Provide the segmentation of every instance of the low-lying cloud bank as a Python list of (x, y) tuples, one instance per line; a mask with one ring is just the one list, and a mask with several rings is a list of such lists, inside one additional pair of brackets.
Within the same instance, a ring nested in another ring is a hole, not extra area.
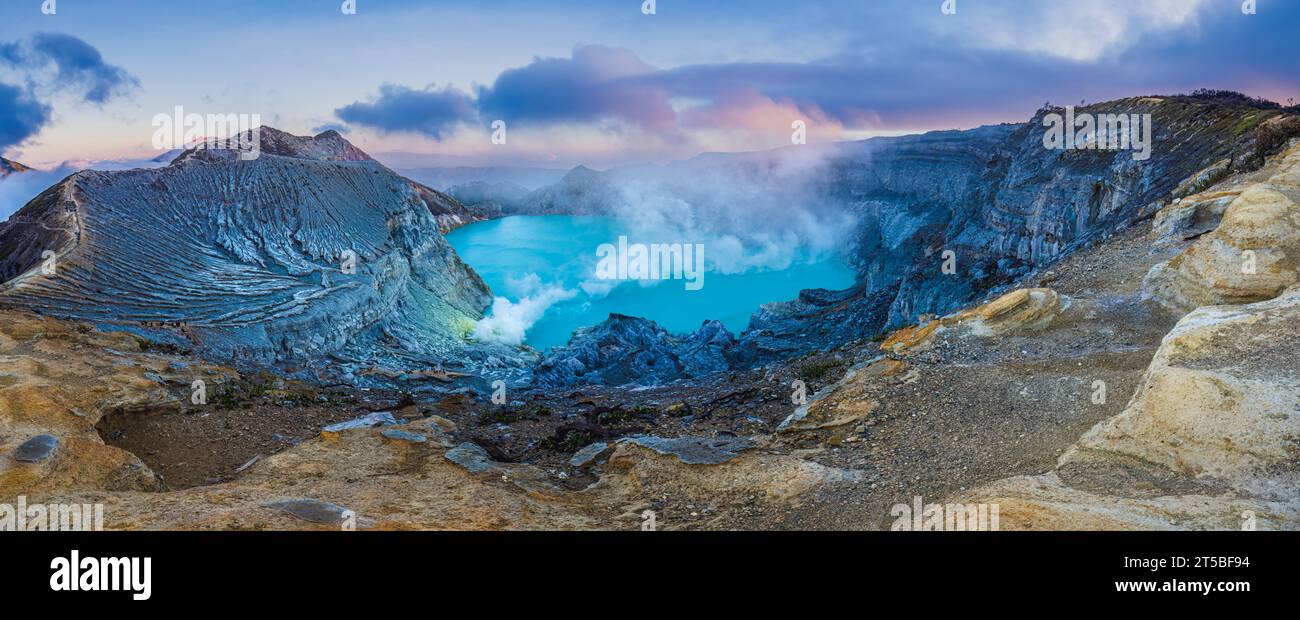
[(58, 169), (53, 171), (44, 171), (30, 170), (26, 172), (15, 173), (0, 179), (0, 222), (6, 221), (11, 215), (19, 210), (28, 202), (43, 191), (77, 170), (68, 166), (62, 166)]

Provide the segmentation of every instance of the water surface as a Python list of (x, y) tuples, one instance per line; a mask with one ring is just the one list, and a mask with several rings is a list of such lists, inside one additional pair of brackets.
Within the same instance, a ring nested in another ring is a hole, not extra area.
[(723, 241), (690, 240), (704, 245), (705, 273), (701, 290), (686, 290), (685, 280), (629, 281), (597, 280), (597, 248), (602, 244), (617, 244), (619, 235), (627, 235), (630, 243), (656, 243), (689, 242), (655, 235), (637, 235), (613, 218), (565, 216), (514, 216), (463, 226), (446, 237), (464, 260), (481, 275), (498, 298), (484, 324), (480, 324), (479, 336), (507, 342), (518, 339), (540, 350), (567, 343), (574, 329), (599, 323), (613, 313), (650, 318), (673, 333), (694, 332), (705, 319), (719, 319), (735, 334), (746, 328), (750, 316), (763, 303), (795, 299), (800, 290), (810, 288), (842, 289), (852, 285), (852, 271), (837, 258), (804, 256), (787, 265), (756, 266), (739, 273), (721, 273), (710, 257), (710, 247), (723, 252)]

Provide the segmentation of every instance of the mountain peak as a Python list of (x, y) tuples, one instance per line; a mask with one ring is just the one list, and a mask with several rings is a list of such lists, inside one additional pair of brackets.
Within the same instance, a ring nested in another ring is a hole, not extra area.
[[(314, 136), (298, 136), (267, 126), (262, 126), (243, 133), (242, 136), (255, 131), (260, 154), (318, 161), (343, 162), (375, 161), (370, 156), (347, 140), (335, 130), (329, 130)], [(221, 149), (192, 148), (174, 160), (175, 164), (194, 158), (211, 161), (214, 153), (230, 153)]]
[(15, 173), (30, 171), (30, 168), (17, 162), (0, 157), (0, 178), (6, 177)]
[(584, 165), (578, 165), (565, 174), (562, 180), (569, 181), (573, 181), (589, 179), (597, 176), (599, 174), (596, 171)]

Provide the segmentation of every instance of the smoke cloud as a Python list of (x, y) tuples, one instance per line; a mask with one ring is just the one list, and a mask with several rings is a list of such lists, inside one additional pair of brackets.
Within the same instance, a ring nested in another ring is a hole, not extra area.
[(528, 329), (541, 319), (552, 305), (575, 297), (577, 292), (557, 286), (540, 287), (540, 277), (535, 274), (530, 274), (525, 285), (535, 289), (515, 303), (504, 297), (496, 297), (488, 315), (477, 323), (472, 335), (476, 340), (517, 346), (523, 344)]
[(796, 264), (815, 262), (830, 257), (845, 248), (856, 224), (851, 210), (825, 197), (822, 187), (829, 171), (828, 160), (835, 149), (801, 146), (773, 152), (757, 153), (709, 161), (708, 156), (658, 169), (630, 171), (614, 175), (618, 198), (611, 207), (611, 214), (628, 227), (628, 237), (634, 241), (696, 243), (704, 245), (706, 271), (731, 275), (756, 270), (782, 270)]

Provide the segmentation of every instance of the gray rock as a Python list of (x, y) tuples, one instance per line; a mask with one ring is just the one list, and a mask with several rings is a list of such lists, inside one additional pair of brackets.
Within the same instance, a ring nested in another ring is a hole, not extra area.
[(585, 447), (576, 452), (571, 458), (569, 462), (570, 466), (574, 467), (583, 468), (594, 464), (596, 460), (610, 451), (610, 444), (603, 442), (596, 442)]
[(53, 435), (43, 434), (33, 437), (22, 444), (14, 451), (14, 458), (19, 461), (33, 463), (44, 461), (51, 457), (57, 449), (60, 443), (59, 439)]
[(652, 450), (660, 454), (675, 456), (684, 463), (689, 464), (714, 465), (724, 463), (737, 457), (739, 452), (753, 447), (753, 442), (747, 438), (726, 436), (713, 438), (693, 437), (665, 438), (650, 436), (635, 436), (626, 438), (621, 441), (635, 444)]
[(736, 339), (719, 321), (705, 321), (694, 334), (680, 336), (672, 335), (651, 320), (614, 313), (600, 324), (576, 331), (567, 346), (553, 348), (534, 369), (534, 380), (541, 385), (551, 387), (565, 387), (578, 384), (634, 385), (658, 385), (727, 370), (731, 367), (729, 356)]
[(400, 424), (390, 412), (375, 412), (355, 419), (323, 427), (322, 431), (331, 432), (338, 432), (346, 430), (362, 428), (372, 428), (378, 426), (392, 426)]
[(389, 429), (381, 432), (382, 436), (390, 440), (414, 443), (427, 443), (427, 438), (423, 435), (395, 429)]
[(280, 510), (308, 522), (326, 524), (335, 524), (342, 523), (349, 515), (350, 511), (343, 507), (332, 503), (311, 499), (287, 499), (263, 504), (263, 507)]
[(494, 461), (483, 447), (471, 442), (466, 442), (444, 453), (446, 459), (464, 468), (471, 473), (477, 474), (499, 469), (499, 465)]

